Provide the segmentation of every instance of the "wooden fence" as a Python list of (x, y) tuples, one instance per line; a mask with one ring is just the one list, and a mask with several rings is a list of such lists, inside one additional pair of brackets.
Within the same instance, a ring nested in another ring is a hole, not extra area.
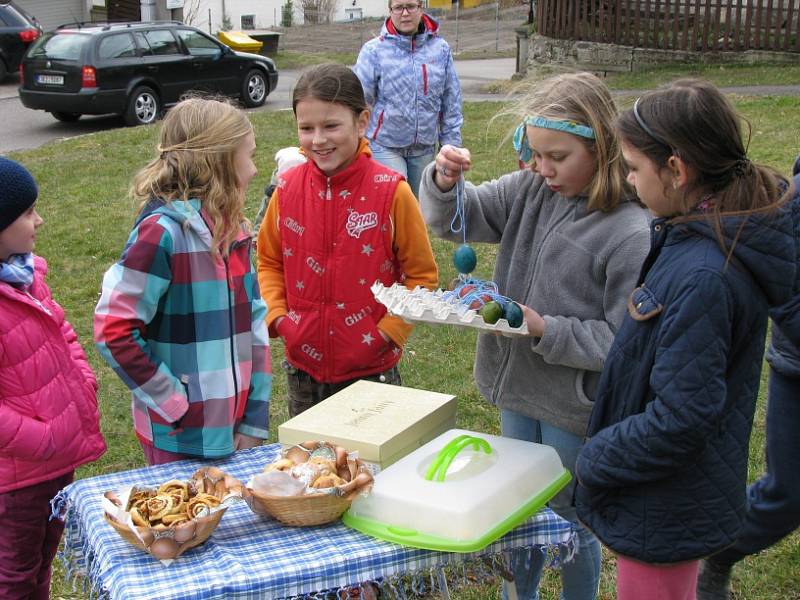
[(536, 8), (536, 29), (539, 34), (553, 38), (594, 41), (637, 47), (672, 50), (711, 51), (762, 50), (800, 52), (800, 0), (538, 0)]

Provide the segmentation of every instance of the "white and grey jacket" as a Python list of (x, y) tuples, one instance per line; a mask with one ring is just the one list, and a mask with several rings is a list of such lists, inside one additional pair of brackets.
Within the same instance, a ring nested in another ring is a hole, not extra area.
[[(584, 435), (592, 407), (596, 385), (612, 342), (626, 312), (627, 301), (649, 249), (649, 212), (635, 201), (624, 201), (611, 213), (587, 210), (587, 197), (567, 198), (550, 190), (541, 176), (525, 169), (476, 186), (466, 183), (465, 195), (467, 241), (499, 244), (493, 278), (501, 293), (541, 313), (546, 324), (543, 338), (510, 338), (487, 334), (479, 335), (474, 373), (479, 392), (496, 406), (541, 420), (578, 435)], [(424, 171), (420, 193), (423, 216), (435, 235), (458, 242), (462, 237), (449, 231), (455, 208), (455, 189), (442, 194), (433, 181), (433, 163)]]

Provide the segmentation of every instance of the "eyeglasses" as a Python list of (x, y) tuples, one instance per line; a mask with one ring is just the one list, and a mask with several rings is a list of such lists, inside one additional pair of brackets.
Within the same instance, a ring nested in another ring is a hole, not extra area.
[(404, 11), (409, 14), (413, 14), (417, 13), (420, 9), (422, 5), (416, 4), (406, 4), (404, 5), (395, 5), (390, 8), (390, 12), (395, 15), (401, 15)]

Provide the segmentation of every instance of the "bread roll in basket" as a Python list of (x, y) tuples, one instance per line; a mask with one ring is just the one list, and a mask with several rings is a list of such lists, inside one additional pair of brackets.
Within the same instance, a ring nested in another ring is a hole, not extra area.
[(153, 555), (156, 559), (164, 561), (175, 559), (186, 551), (205, 542), (216, 528), (230, 503), (230, 499), (241, 499), (241, 483), (216, 467), (204, 467), (195, 472), (190, 481), (170, 480), (157, 488), (135, 487), (121, 497), (114, 491), (105, 492), (104, 496), (111, 504), (106, 504), (105, 519), (127, 542)]
[(368, 492), (373, 482), (373, 477), (366, 465), (359, 459), (349, 456), (345, 448), (322, 441), (308, 441), (285, 449), (279, 459), (266, 466), (265, 471), (281, 470), (289, 472), (307, 484), (306, 494), (291, 496), (270, 495), (247, 486), (243, 487), (242, 495), (252, 511), (262, 516), (269, 516), (289, 526), (311, 526), (329, 523), (338, 519), (349, 507), (352, 501), (357, 495)]

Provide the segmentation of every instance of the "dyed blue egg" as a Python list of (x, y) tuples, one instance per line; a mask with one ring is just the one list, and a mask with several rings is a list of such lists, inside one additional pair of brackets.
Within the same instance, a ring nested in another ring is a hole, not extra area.
[(459, 273), (465, 274), (469, 274), (475, 269), (477, 262), (477, 257), (473, 248), (467, 244), (463, 244), (456, 249), (453, 256), (453, 263)]
[(510, 327), (517, 328), (521, 326), (523, 322), (523, 313), (521, 307), (515, 302), (508, 302), (505, 307), (504, 316)]

